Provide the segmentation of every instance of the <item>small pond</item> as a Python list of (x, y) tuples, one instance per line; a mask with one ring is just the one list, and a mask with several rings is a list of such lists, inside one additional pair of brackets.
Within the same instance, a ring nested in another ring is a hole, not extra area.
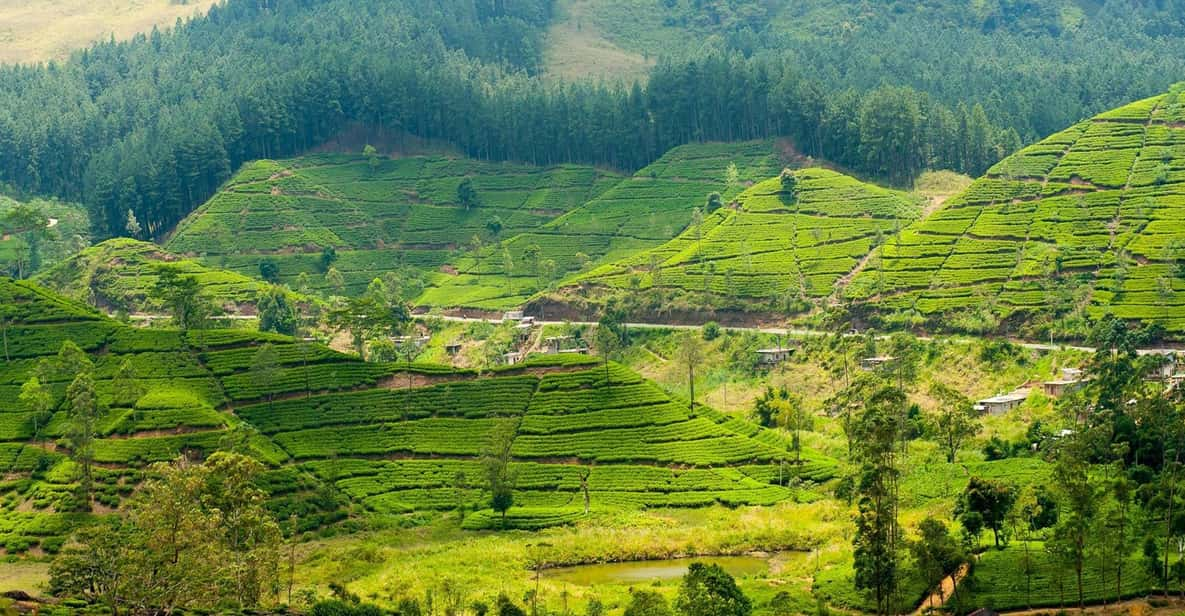
[(588, 586), (612, 584), (638, 584), (679, 579), (686, 573), (691, 563), (698, 562), (719, 565), (733, 576), (757, 575), (766, 573), (769, 569), (771, 558), (754, 556), (713, 556), (706, 557), (580, 565), (545, 570), (543, 574), (546, 579)]

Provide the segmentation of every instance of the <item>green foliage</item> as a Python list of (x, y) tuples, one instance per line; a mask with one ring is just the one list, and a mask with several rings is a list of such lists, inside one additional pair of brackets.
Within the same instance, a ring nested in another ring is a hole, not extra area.
[(623, 616), (675, 616), (664, 596), (654, 591), (642, 590), (636, 590), (631, 594), (630, 603), (626, 606)]
[(717, 564), (692, 563), (682, 581), (675, 604), (676, 609), (684, 616), (748, 616), (752, 611), (752, 603), (737, 586), (735, 580)]

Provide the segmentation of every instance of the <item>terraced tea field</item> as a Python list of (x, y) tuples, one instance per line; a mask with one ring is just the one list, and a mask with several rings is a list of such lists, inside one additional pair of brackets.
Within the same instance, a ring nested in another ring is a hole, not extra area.
[(737, 196), (734, 202), (704, 217), (701, 225), (693, 225), (669, 242), (629, 258), (605, 265), (574, 279), (574, 283), (618, 290), (664, 290), (696, 295), (701, 303), (747, 310), (780, 310), (783, 305), (813, 301), (831, 295), (840, 279), (860, 267), (865, 256), (884, 239), (921, 216), (921, 203), (907, 195), (866, 184), (842, 174), (824, 169), (804, 169), (796, 172), (797, 186), (794, 195), (784, 190), (778, 178), (763, 180)]
[(988, 307), (997, 318), (1023, 321), (1041, 315), (1058, 317), (1080, 311), (1093, 318), (1110, 313), (1122, 318), (1159, 324), (1178, 337), (1185, 331), (1185, 215), (1185, 103), (1179, 89), (1128, 105), (1075, 125), (1001, 161), (936, 214), (892, 237), (880, 252), (875, 265), (864, 270), (845, 291), (846, 296), (884, 315), (892, 311), (915, 311), (935, 324), (954, 314)]
[[(430, 306), (482, 308), (496, 310), (517, 306), (549, 286), (601, 265), (663, 244), (683, 232), (692, 219), (694, 208), (703, 208), (709, 193), (719, 192), (729, 200), (750, 185), (777, 173), (782, 167), (770, 141), (729, 144), (694, 144), (673, 149), (659, 160), (576, 209), (532, 231), (511, 238), (499, 245), (489, 246), (455, 261), (457, 276), (438, 276), (418, 302)], [(736, 165), (736, 183), (728, 184), (729, 165)]]
[[(569, 522), (585, 515), (585, 495), (593, 512), (646, 507), (769, 504), (794, 498), (796, 491), (784, 485), (792, 476), (823, 481), (833, 476), (835, 461), (808, 451), (803, 465), (792, 464), (788, 443), (779, 435), (704, 407), (691, 408), (624, 367), (612, 364), (607, 372), (594, 358), (570, 355), (537, 357), (483, 375), (432, 364), (367, 364), (315, 344), (243, 330), (178, 331), (130, 328), (32, 284), (0, 278), (0, 301), (13, 309), (5, 318), (6, 361), (0, 362), (0, 472), (8, 479), (0, 485), (1, 545), (18, 552), (37, 545), (54, 551), (74, 524), (76, 469), (62, 438), (69, 427), (64, 392), (75, 374), (55, 369), (58, 350), (69, 339), (92, 361), (101, 416), (96, 423), (97, 502), (114, 508), (135, 488), (146, 464), (230, 448), (249, 452), (270, 465), (266, 479), (279, 520), (295, 514), (306, 531), (343, 518), (354, 501), (363, 515), (463, 508), (474, 512), (465, 527), (478, 528), (502, 522), (488, 510), (481, 459), (495, 430), (513, 430), (511, 467), (517, 479), (508, 525), (526, 529)], [(19, 400), (20, 387), (36, 374), (47, 375), (51, 411), (42, 414)], [(276, 367), (263, 378), (253, 367), (264, 343), (272, 346)], [(312, 498), (331, 483), (346, 500)]]
[(37, 276), (37, 283), (78, 301), (91, 302), (112, 310), (121, 309), (131, 312), (153, 309), (152, 291), (162, 269), (168, 267), (195, 278), (201, 286), (204, 294), (219, 306), (232, 312), (253, 304), (270, 285), (258, 279), (240, 273), (208, 267), (195, 260), (181, 258), (151, 243), (118, 237), (90, 247)]
[[(494, 242), (540, 226), (594, 198), (619, 180), (613, 173), (586, 167), (568, 165), (546, 168), (440, 157), (376, 158), (373, 162), (360, 156), (321, 154), (285, 161), (257, 161), (244, 166), (220, 193), (180, 224), (164, 247), (251, 276), (258, 275), (260, 260), (269, 259), (278, 266), (280, 279), (294, 288), (303, 286), (328, 293), (354, 293), (385, 272), (409, 268), (420, 273), (440, 270), (457, 250), (470, 245), (476, 236), (482, 242)], [(467, 178), (475, 192), (467, 204), (460, 203), (458, 188)], [(330, 264), (321, 263), (322, 251), (330, 246), (337, 250), (337, 259)], [(330, 265), (341, 273), (341, 288), (325, 276)]]

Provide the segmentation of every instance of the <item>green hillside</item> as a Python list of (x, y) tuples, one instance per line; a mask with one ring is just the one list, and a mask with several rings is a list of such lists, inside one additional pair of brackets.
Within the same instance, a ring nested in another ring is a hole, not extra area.
[(806, 169), (795, 172), (796, 187), (793, 192), (785, 190), (779, 177), (762, 181), (738, 195), (734, 202), (704, 217), (701, 225), (693, 225), (670, 242), (649, 251), (599, 267), (572, 280), (581, 289), (569, 288), (556, 297), (566, 302), (602, 302), (614, 294), (643, 313), (681, 306), (696, 310), (710, 307), (760, 312), (798, 310), (832, 294), (838, 282), (861, 267), (865, 256), (888, 236), (922, 215), (919, 201), (899, 192), (883, 189), (826, 169)]
[(256, 300), (270, 285), (262, 281), (239, 273), (207, 267), (195, 260), (182, 258), (151, 243), (118, 237), (90, 247), (35, 277), (37, 283), (78, 301), (93, 302), (108, 309), (132, 312), (155, 310), (152, 290), (162, 269), (171, 268), (195, 278), (201, 286), (204, 294), (220, 307), (230, 312), (239, 312), (252, 306)]
[[(497, 245), (489, 246), (455, 261), (457, 275), (439, 276), (418, 302), (430, 306), (482, 308), (497, 310), (522, 304), (526, 299), (571, 275), (661, 245), (682, 232), (691, 221), (694, 209), (703, 207), (710, 192), (721, 192), (727, 200), (753, 183), (777, 173), (782, 167), (771, 141), (758, 141), (728, 144), (719, 143), (687, 145), (675, 149), (586, 204), (533, 231), (523, 233)], [(728, 183), (730, 164), (738, 171), (733, 185)]]
[[(0, 271), (15, 276), (19, 271), (27, 277), (31, 266), (40, 265), (36, 270), (41, 270), (68, 257), (89, 241), (90, 233), (90, 221), (85, 209), (81, 205), (54, 200), (36, 199), (28, 201), (20, 201), (0, 195)], [(29, 237), (34, 230), (28, 227), (29, 220), (23, 217), (14, 218), (14, 211), (22, 206), (44, 222), (45, 226), (35, 238)], [(35, 244), (36, 256), (30, 253), (30, 240)]]
[[(254, 276), (265, 258), (277, 263), (281, 280), (293, 287), (335, 293), (354, 293), (385, 272), (405, 269), (417, 275), (440, 268), (458, 248), (470, 245), (475, 237), (486, 243), (540, 226), (586, 202), (616, 182), (616, 174), (582, 166), (541, 167), (440, 157), (370, 158), (322, 153), (285, 161), (258, 161), (245, 165), (222, 190), (180, 224), (164, 246), (170, 251), (201, 258), (204, 262)], [(468, 206), (459, 203), (458, 186), (468, 178), (477, 194)], [(325, 276), (329, 266), (339, 270), (345, 284), (338, 289)], [(322, 251), (330, 246), (337, 250), (337, 260), (327, 265), (322, 262)]]
[(1066, 129), (1003, 160), (940, 211), (889, 240), (878, 260), (855, 278), (844, 294), (883, 318), (902, 313), (962, 329), (995, 330), (1002, 322), (1019, 324), (1042, 336), (1049, 328), (1066, 335), (1084, 334), (1083, 318), (1111, 314), (1126, 319), (1156, 323), (1178, 336), (1185, 331), (1185, 172), (1185, 104), (1179, 86), (1170, 92), (1110, 111)]
[[(607, 372), (596, 360), (582, 356), (539, 357), (483, 375), (438, 365), (363, 363), (315, 344), (296, 344), (290, 338), (236, 330), (180, 331), (130, 328), (29, 283), (0, 278), (0, 300), (7, 306), (4, 361), (0, 363), (0, 486), (0, 544), (17, 553), (36, 545), (54, 551), (76, 521), (78, 474), (64, 437), (68, 423), (63, 394), (77, 371), (69, 352), (57, 353), (67, 339), (83, 350), (92, 364), (101, 415), (95, 426), (96, 500), (114, 508), (135, 488), (145, 464), (229, 448), (249, 452), (268, 464), (271, 505), (281, 522), (296, 514), (303, 531), (346, 517), (453, 509), (462, 503), (473, 512), (464, 527), (480, 528), (496, 522), (484, 508), (481, 458), (493, 433), (509, 429), (517, 485), (509, 524), (525, 528), (562, 524), (584, 515), (582, 485), (587, 487), (593, 512), (661, 506), (695, 507), (713, 504), (770, 504), (794, 498), (795, 491), (776, 484), (777, 466), (785, 461), (787, 474), (820, 480), (832, 477), (834, 461), (816, 454), (807, 454), (803, 466), (793, 467), (786, 437), (705, 407), (692, 408), (622, 366), (613, 365)], [(44, 375), (52, 403), (44, 413), (19, 400), (21, 388), (33, 375)], [(276, 367), (263, 379), (253, 367), (265, 342), (273, 348)], [(330, 498), (309, 496), (331, 484)]]

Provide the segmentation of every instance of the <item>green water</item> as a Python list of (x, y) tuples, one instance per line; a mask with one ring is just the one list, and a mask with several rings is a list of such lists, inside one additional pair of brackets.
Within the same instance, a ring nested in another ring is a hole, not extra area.
[(767, 573), (770, 559), (753, 556), (720, 556), (716, 557), (682, 558), (676, 559), (583, 565), (551, 569), (544, 572), (544, 578), (587, 586), (617, 584), (641, 584), (653, 582), (679, 579), (686, 573), (690, 564), (696, 562), (719, 565), (733, 576), (757, 575)]

